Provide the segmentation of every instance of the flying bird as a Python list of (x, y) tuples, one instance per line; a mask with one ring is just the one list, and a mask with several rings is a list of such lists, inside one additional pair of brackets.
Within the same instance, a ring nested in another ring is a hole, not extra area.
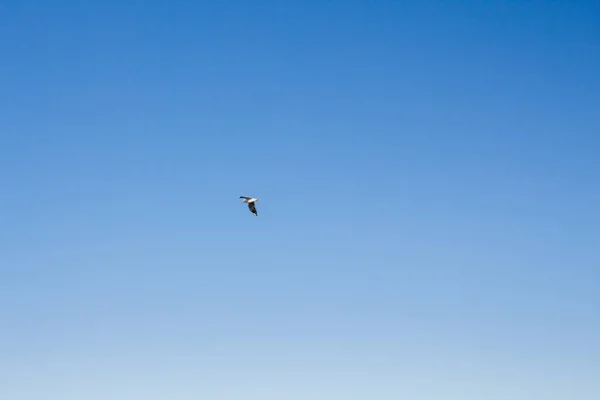
[(257, 212), (255, 205), (255, 201), (256, 202), (260, 200), (257, 198), (248, 197), (244, 196), (240, 196), (240, 197), (242, 200), (243, 198), (242, 203), (247, 203), (248, 205), (249, 210), (256, 216), (258, 215)]

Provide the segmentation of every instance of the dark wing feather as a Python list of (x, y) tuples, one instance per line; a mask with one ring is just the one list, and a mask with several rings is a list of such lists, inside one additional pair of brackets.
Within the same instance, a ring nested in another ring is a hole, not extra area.
[(252, 203), (248, 203), (248, 206), (250, 210), (253, 214), (257, 216), (257, 212), (254, 202), (250, 202)]

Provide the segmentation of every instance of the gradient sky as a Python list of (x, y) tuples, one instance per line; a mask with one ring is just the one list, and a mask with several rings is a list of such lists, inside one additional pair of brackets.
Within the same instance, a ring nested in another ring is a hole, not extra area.
[[(6, 400), (240, 400), (363, 400), (598, 400), (600, 393), (600, 5), (593, 1), (384, 1), (323, 0), (291, 1), (27, 1), (5, 0), (0, 5), (0, 397)], [(239, 195), (260, 197), (257, 218), (239, 200)]]

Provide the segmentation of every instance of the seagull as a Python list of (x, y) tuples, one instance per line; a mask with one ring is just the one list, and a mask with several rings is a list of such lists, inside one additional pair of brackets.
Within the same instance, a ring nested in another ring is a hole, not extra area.
[(257, 211), (254, 203), (260, 200), (257, 198), (248, 197), (244, 196), (240, 196), (240, 197), (242, 200), (243, 198), (242, 203), (248, 203), (249, 210), (256, 216), (257, 216)]

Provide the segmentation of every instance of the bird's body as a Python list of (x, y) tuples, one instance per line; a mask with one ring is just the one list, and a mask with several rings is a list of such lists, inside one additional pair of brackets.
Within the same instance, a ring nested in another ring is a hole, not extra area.
[(244, 196), (240, 196), (240, 197), (242, 200), (243, 198), (242, 203), (247, 203), (250, 211), (256, 216), (258, 215), (257, 212), (255, 204), (260, 199), (251, 197)]

